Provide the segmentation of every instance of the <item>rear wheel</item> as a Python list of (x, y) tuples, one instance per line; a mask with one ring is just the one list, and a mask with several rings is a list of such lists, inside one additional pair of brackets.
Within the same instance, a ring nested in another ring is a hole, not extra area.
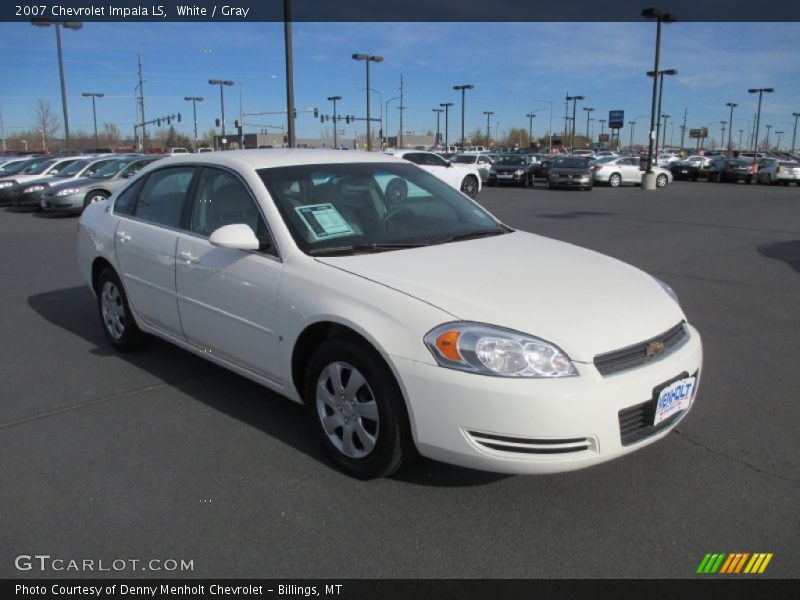
[(147, 335), (139, 329), (131, 312), (124, 289), (116, 273), (111, 268), (106, 268), (98, 276), (95, 287), (97, 295), (97, 306), (104, 332), (108, 340), (115, 349), (124, 352), (134, 351), (144, 346), (149, 339)]
[(609, 178), (608, 182), (610, 187), (618, 187), (621, 185), (622, 181), (621, 175), (617, 173), (613, 173)]
[(379, 355), (371, 348), (345, 338), (334, 338), (324, 342), (313, 354), (306, 371), (304, 400), (311, 425), (329, 456), (338, 467), (361, 480), (391, 475), (416, 455), (402, 395), (392, 373)]
[(661, 174), (657, 176), (656, 181), (656, 186), (659, 187), (665, 187), (668, 182), (668, 178), (665, 174)]
[(466, 195), (471, 198), (473, 198), (477, 195), (478, 191), (478, 182), (477, 178), (473, 175), (467, 175), (463, 180), (460, 188), (462, 193)]

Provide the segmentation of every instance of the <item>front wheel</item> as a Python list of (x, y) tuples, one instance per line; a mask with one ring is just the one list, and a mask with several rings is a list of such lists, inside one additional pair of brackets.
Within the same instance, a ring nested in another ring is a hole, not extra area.
[(668, 178), (665, 174), (661, 174), (657, 176), (656, 181), (656, 186), (660, 188), (666, 186), (668, 182)]
[(116, 273), (111, 268), (106, 268), (100, 274), (97, 279), (95, 288), (97, 293), (97, 308), (104, 332), (108, 340), (114, 348), (122, 352), (128, 352), (136, 350), (144, 346), (149, 339), (147, 335), (140, 330), (134, 319), (123, 287)]
[(311, 425), (332, 461), (344, 471), (360, 479), (378, 478), (392, 474), (416, 456), (402, 394), (392, 373), (379, 355), (372, 349), (344, 338), (333, 338), (320, 345), (310, 358), (305, 377), (304, 400)]
[(86, 196), (83, 203), (84, 209), (93, 203), (102, 201), (108, 198), (110, 196), (104, 192), (98, 191), (88, 193)]
[(462, 182), (460, 188), (461, 192), (471, 198), (475, 198), (478, 192), (478, 181), (476, 177), (472, 175), (468, 175)]

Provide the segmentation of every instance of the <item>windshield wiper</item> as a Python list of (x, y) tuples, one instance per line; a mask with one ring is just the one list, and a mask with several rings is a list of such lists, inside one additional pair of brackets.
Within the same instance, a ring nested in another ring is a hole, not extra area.
[(368, 243), (358, 244), (336, 247), (313, 249), (308, 251), (308, 255), (319, 256), (362, 253), (372, 253), (402, 249), (415, 248), (430, 245), (427, 243), (401, 243)]
[(450, 242), (467, 240), (500, 235), (512, 232), (513, 230), (509, 228), (501, 230), (483, 231), (476, 231), (457, 234), (444, 238), (435, 241), (436, 244), (441, 244)]

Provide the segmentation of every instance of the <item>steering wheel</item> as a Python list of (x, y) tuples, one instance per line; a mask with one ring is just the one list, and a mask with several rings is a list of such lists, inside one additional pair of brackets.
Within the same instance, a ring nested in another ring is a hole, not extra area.
[(400, 207), (388, 210), (386, 214), (381, 218), (381, 222), (385, 229), (389, 229), (398, 226), (401, 228), (405, 228), (413, 225), (416, 221), (416, 214), (410, 209), (406, 207)]

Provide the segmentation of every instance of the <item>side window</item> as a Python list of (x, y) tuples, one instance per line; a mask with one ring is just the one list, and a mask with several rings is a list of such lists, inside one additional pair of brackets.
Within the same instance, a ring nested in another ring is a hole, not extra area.
[(124, 178), (129, 178), (151, 162), (153, 161), (137, 161), (132, 163), (126, 167), (120, 172), (119, 177)]
[(138, 181), (128, 187), (120, 193), (114, 203), (113, 210), (114, 214), (131, 215), (133, 210), (135, 201), (139, 191), (142, 187), (143, 179), (139, 179)]
[(204, 168), (200, 175), (192, 211), (190, 230), (201, 235), (207, 236), (220, 227), (233, 224), (246, 224), (250, 227), (265, 249), (271, 246), (269, 232), (258, 208), (245, 185), (231, 173), (219, 169)]
[(443, 159), (436, 155), (431, 153), (421, 155), (424, 157), (424, 164), (431, 166), (442, 167), (446, 167), (448, 163)]
[(422, 165), (426, 164), (426, 162), (421, 154), (417, 153), (408, 153), (403, 156), (404, 159), (408, 161), (418, 165)]
[(190, 167), (160, 169), (151, 173), (144, 183), (133, 213), (138, 218), (168, 227), (181, 228), (181, 218), (187, 194), (195, 174), (195, 169)]

